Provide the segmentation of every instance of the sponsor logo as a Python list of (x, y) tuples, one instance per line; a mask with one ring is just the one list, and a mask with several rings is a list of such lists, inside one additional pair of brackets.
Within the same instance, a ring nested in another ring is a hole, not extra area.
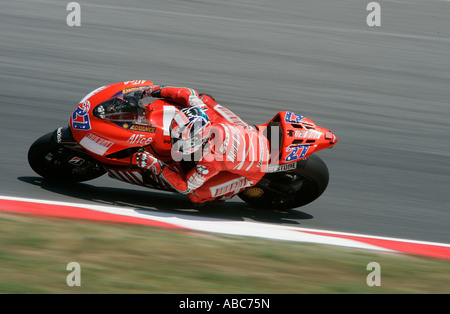
[(189, 178), (187, 182), (187, 185), (189, 189), (193, 190), (197, 189), (202, 186), (206, 179), (203, 175), (198, 172), (194, 172)]
[(156, 129), (156, 127), (149, 126), (147, 125), (133, 124), (123, 123), (122, 126), (123, 128), (134, 131), (151, 133), (155, 133)]
[(306, 138), (315, 139), (319, 139), (322, 133), (318, 131), (313, 130), (309, 130), (307, 131), (294, 131), (293, 136), (294, 134), (294, 137)]
[(233, 112), (229, 109), (218, 104), (214, 108), (215, 112), (216, 111), (221, 115), (227, 120), (232, 123), (239, 125), (245, 128), (249, 128), (249, 125), (245, 122)]
[(57, 138), (57, 143), (61, 143), (62, 139), (62, 127), (61, 127), (57, 129), (57, 136), (56, 134)]
[(131, 144), (148, 145), (153, 141), (152, 137), (147, 137), (146, 135), (140, 134), (134, 134), (126, 141)]
[(254, 187), (250, 188), (247, 188), (244, 192), (245, 195), (251, 197), (261, 197), (264, 192), (262, 189)]
[(300, 123), (301, 121), (301, 120), (305, 119), (305, 117), (294, 113), (292, 112), (286, 112), (285, 118), (285, 122), (288, 123)]
[(239, 190), (252, 185), (254, 183), (253, 182), (244, 177), (241, 177), (216, 186), (210, 187), (211, 196), (214, 197), (220, 196), (232, 192)]
[(124, 94), (135, 91), (141, 89), (141, 87), (134, 87), (130, 88), (127, 88), (122, 90), (122, 94)]
[(289, 162), (301, 159), (306, 155), (308, 151), (310, 146), (308, 145), (300, 145), (296, 146), (291, 146), (287, 147), (286, 152), (289, 152), (289, 154), (285, 159), (285, 161)]
[(74, 129), (81, 130), (90, 130), (91, 128), (89, 116), (90, 102), (87, 100), (82, 103), (80, 103), (73, 113), (72, 116), (72, 126)]
[(80, 145), (84, 147), (86, 149), (96, 154), (103, 156), (108, 150), (110, 148), (115, 144), (112, 142), (97, 136), (91, 133), (89, 133), (80, 141)]
[(70, 161), (69, 159), (69, 163), (76, 166), (83, 164), (84, 161), (85, 160), (79, 157), (73, 157)]
[(146, 80), (133, 80), (131, 81), (127, 81), (122, 84), (126, 85), (141, 85), (145, 84)]
[(268, 173), (279, 172), (287, 171), (289, 170), (296, 169), (297, 165), (296, 163), (289, 163), (291, 164), (275, 165), (269, 165), (267, 171)]

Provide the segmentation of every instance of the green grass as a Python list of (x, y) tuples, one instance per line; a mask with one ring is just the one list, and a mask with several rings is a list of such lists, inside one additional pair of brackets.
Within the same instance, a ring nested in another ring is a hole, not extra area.
[[(398, 254), (377, 252), (312, 244), (170, 230), (135, 225), (102, 223), (76, 220), (57, 219), (24, 215), (0, 214), (0, 293), (164, 293), (225, 294), (229, 293), (250, 294), (348, 293), (450, 293), (450, 265), (448, 261)], [(81, 267), (81, 286), (69, 287), (65, 281), (69, 273), (65, 268), (69, 262), (78, 262)], [(381, 267), (381, 287), (369, 287), (366, 283), (366, 278), (370, 272), (365, 269), (370, 262), (378, 262)]]

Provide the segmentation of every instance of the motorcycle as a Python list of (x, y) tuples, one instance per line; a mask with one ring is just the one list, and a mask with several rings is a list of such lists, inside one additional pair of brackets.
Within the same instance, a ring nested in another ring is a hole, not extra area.
[[(157, 157), (167, 164), (174, 162), (185, 172), (195, 166), (195, 162), (190, 160), (176, 160), (171, 153), (170, 123), (179, 106), (169, 100), (149, 98), (142, 98), (143, 91), (151, 87), (154, 82), (143, 80), (137, 80), (111, 84), (97, 88), (82, 99), (71, 115), (68, 126), (61, 127), (37, 139), (30, 147), (28, 153), (28, 163), (36, 173), (47, 179), (62, 182), (81, 182), (95, 179), (107, 173), (109, 177), (132, 184), (165, 191), (175, 191), (167, 183), (151, 173), (143, 173), (136, 163), (135, 154), (140, 150), (150, 148)], [(323, 149), (333, 147), (337, 141), (337, 137), (329, 130), (318, 126), (312, 120), (292, 112), (284, 111), (278, 113), (267, 123), (253, 126), (269, 140), (270, 162), (266, 174), (258, 183), (241, 191), (237, 195), (244, 201), (254, 208), (290, 209), (306, 205), (317, 199), (326, 190), (329, 180), (329, 171), (322, 159), (313, 153)], [(228, 109), (231, 120), (242, 121)]]

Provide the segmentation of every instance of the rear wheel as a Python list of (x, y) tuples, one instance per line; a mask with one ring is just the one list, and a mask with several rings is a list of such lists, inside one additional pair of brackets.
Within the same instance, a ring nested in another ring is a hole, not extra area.
[(256, 186), (248, 188), (239, 194), (239, 197), (253, 207), (257, 208), (276, 209), (285, 210), (300, 207), (310, 203), (317, 199), (326, 190), (329, 180), (329, 173), (326, 165), (321, 158), (316, 155), (312, 155), (311, 157), (297, 162), (297, 168), (286, 172), (266, 174), (263, 178)]
[(36, 173), (45, 178), (50, 180), (69, 183), (86, 181), (94, 179), (103, 175), (106, 171), (91, 157), (85, 153), (70, 149), (56, 142), (53, 136), (53, 131), (36, 140), (31, 146), (28, 152), (28, 161), (31, 167)]

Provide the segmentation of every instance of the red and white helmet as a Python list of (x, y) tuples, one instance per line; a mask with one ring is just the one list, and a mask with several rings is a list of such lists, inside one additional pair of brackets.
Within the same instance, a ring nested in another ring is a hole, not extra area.
[(170, 133), (172, 144), (172, 151), (182, 155), (188, 155), (193, 153), (200, 149), (209, 139), (211, 130), (211, 123), (209, 118), (202, 108), (192, 106), (183, 109), (175, 114), (170, 127)]

